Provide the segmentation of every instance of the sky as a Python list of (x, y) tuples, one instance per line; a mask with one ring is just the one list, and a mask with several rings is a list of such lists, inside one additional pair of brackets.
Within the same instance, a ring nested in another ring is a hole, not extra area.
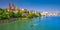
[(60, 12), (60, 0), (4, 0), (0, 0), (0, 8), (7, 8), (8, 6), (8, 2), (10, 1), (11, 5), (13, 1), (14, 3), (14, 5), (19, 7), (21, 9), (25, 9), (38, 11), (51, 12)]

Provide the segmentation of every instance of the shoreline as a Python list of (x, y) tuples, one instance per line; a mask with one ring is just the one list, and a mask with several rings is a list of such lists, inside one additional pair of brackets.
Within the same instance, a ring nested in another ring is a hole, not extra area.
[(30, 18), (11, 18), (9, 19), (0, 20), (0, 23), (7, 23), (18, 20), (26, 20)]
[(8, 19), (0, 20), (0, 23), (8, 23), (16, 20), (18, 18), (12, 18)]
[[(21, 18), (14, 18), (6, 19), (0, 20), (0, 23), (7, 23), (12, 22), (18, 20), (24, 20), (33, 19), (31, 18), (23, 17)], [(36, 18), (35, 16), (34, 18)]]

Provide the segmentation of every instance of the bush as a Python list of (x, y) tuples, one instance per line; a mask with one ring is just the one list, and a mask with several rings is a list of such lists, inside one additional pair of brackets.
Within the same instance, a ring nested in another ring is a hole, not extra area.
[(2, 15), (0, 15), (0, 21), (2, 19)]
[(0, 8), (0, 16), (2, 14), (4, 10)]
[(33, 14), (34, 17), (38, 17), (40, 15), (38, 14)]
[(2, 15), (3, 20), (4, 19), (9, 19), (10, 17), (8, 12), (4, 13)]
[(29, 14), (25, 17), (29, 18), (33, 18), (33, 14)]
[(14, 12), (10, 11), (8, 12), (10, 17), (12, 18), (13, 17), (13, 13)]
[(18, 12), (16, 13), (14, 13), (13, 16), (19, 18), (17, 17), (22, 17), (22, 13)]

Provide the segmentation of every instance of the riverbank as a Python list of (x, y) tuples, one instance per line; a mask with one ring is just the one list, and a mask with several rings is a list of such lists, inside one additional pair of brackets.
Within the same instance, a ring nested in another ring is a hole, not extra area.
[(12, 18), (8, 19), (0, 20), (0, 23), (6, 23), (11, 22), (16, 20), (18, 18)]
[(7, 23), (18, 20), (23, 20), (32, 19), (30, 18), (9, 18), (11, 19), (6, 19), (0, 20), (0, 23)]

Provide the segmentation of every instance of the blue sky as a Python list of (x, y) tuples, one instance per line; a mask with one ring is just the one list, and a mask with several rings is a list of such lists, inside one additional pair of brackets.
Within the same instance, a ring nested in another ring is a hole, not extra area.
[[(60, 12), (60, 0), (14, 0), (10, 0), (11, 5), (13, 1), (14, 1), (15, 6), (18, 6), (20, 8), (31, 10), (43, 11), (54, 12)], [(8, 4), (8, 0), (0, 0), (0, 8), (7, 8)]]

